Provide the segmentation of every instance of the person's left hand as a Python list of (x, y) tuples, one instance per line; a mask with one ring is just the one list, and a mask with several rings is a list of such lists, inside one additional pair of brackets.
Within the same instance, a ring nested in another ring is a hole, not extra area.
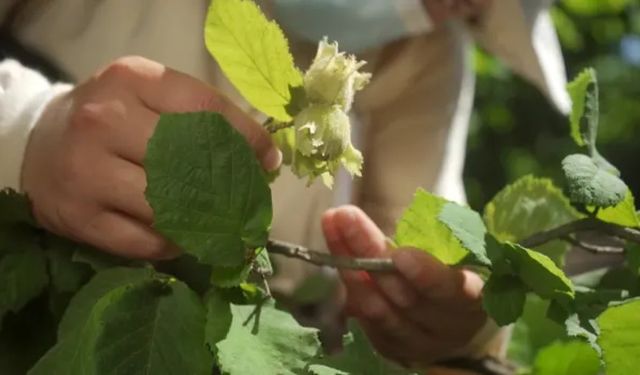
[(391, 257), (397, 270), (393, 273), (353, 271), (344, 270), (340, 272), (346, 291), (346, 308), (348, 314), (356, 317), (378, 351), (383, 355), (408, 367), (425, 367), (435, 361), (462, 354), (460, 351), (480, 329), (487, 320), (481, 302), (482, 281), (477, 274), (467, 270), (448, 267), (425, 252), (409, 249), (389, 249), (384, 233), (358, 208), (351, 205), (332, 209), (324, 214), (322, 224), (325, 237), (331, 252), (335, 255), (358, 257)]

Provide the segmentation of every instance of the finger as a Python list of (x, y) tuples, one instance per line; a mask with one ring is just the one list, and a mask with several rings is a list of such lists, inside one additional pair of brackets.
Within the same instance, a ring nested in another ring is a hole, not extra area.
[[(321, 222), (325, 239), (331, 253), (338, 256), (349, 256), (348, 247), (343, 238), (337, 225), (336, 216), (338, 209), (330, 209), (325, 212), (322, 218)], [(371, 282), (366, 272), (345, 270), (338, 270), (345, 285), (346, 288), (348, 284), (360, 282)]]
[(152, 136), (159, 119), (160, 115), (143, 106), (139, 105), (137, 106), (132, 106), (128, 111), (121, 126), (114, 127), (112, 137), (109, 141), (109, 147), (115, 154), (135, 164), (142, 165), (145, 157), (148, 141)]
[(328, 209), (323, 215), (321, 219), (321, 224), (326, 243), (331, 253), (342, 256), (348, 256), (347, 246), (343, 241), (337, 226), (335, 218), (337, 209)]
[[(343, 279), (347, 292), (347, 304), (348, 310), (360, 318), (375, 325), (378, 329), (400, 338), (412, 337), (411, 333), (416, 327), (409, 322), (404, 321), (393, 307), (371, 281), (367, 274), (362, 272), (342, 271)], [(364, 256), (382, 256), (385, 249), (385, 236), (369, 218), (358, 208), (354, 206), (345, 206), (332, 210), (325, 215), (324, 226), (327, 237), (331, 239), (334, 248), (338, 249), (342, 254), (346, 253), (353, 256), (355, 252), (359, 252)]]
[(394, 264), (403, 277), (407, 280), (420, 295), (427, 298), (451, 298), (460, 287), (462, 282), (459, 272), (452, 269), (442, 263), (429, 254), (422, 251), (414, 250), (397, 250), (392, 252), (391, 256)]
[(335, 210), (334, 217), (335, 224), (339, 231), (348, 252), (351, 256), (368, 257), (383, 257), (386, 250), (386, 237), (370, 218), (359, 208), (355, 206), (350, 205), (343, 206)]
[(115, 76), (129, 86), (140, 100), (152, 110), (157, 113), (211, 111), (222, 114), (245, 138), (254, 150), (265, 169), (270, 170), (276, 169), (279, 165), (282, 157), (280, 152), (273, 142), (268, 132), (264, 128), (231, 102), (227, 97), (217, 91), (212, 87), (186, 74), (173, 70), (153, 61), (138, 57), (121, 58), (118, 63), (112, 64), (111, 70)]
[(345, 278), (345, 286), (347, 290), (347, 308), (349, 312), (363, 322), (372, 327), (375, 327), (375, 330), (404, 344), (404, 346), (413, 341), (425, 343), (429, 340), (425, 332), (411, 321), (403, 318), (384, 297), (379, 293), (375, 287), (365, 281), (351, 278)]
[(163, 238), (149, 227), (120, 213), (112, 211), (104, 211), (84, 226), (81, 232), (81, 236), (83, 240), (112, 254), (129, 258), (152, 259), (156, 260), (173, 258), (179, 255), (178, 249)]
[[(351, 256), (362, 257), (384, 257), (389, 255), (386, 238), (384, 234), (366, 214), (360, 208), (353, 206), (345, 206), (338, 209), (334, 212), (334, 220), (336, 228), (340, 228), (343, 245)], [(407, 309), (417, 304), (418, 296), (410, 285), (401, 276), (391, 273), (384, 273), (374, 272), (369, 274), (374, 280), (387, 299), (388, 299), (397, 307), (403, 309)]]
[[(482, 282), (478, 275), (470, 271), (453, 269), (444, 265), (428, 254), (419, 251), (409, 250), (399, 250), (392, 253), (392, 258), (395, 265), (417, 293), (423, 297), (419, 299), (419, 303), (403, 312), (415, 322), (430, 332), (443, 337), (448, 336), (455, 340), (466, 336), (470, 330), (469, 326), (475, 327), (484, 320), (484, 314), (482, 309), (481, 298)], [(455, 322), (465, 322), (465, 324), (459, 324)]]
[(122, 212), (147, 225), (153, 224), (153, 211), (147, 201), (145, 196), (146, 182), (146, 176), (143, 168), (126, 160), (112, 156), (103, 166), (104, 170), (108, 174), (106, 178), (106, 184), (102, 181), (94, 188), (102, 205), (110, 209)]
[[(383, 275), (375, 272), (369, 275), (376, 281), (378, 288), (360, 273), (345, 271), (342, 276), (348, 293), (347, 306), (348, 311), (364, 320), (375, 322), (377, 326), (385, 331), (398, 330), (399, 322), (395, 320), (398, 316), (395, 307), (399, 306), (408, 310), (408, 307), (416, 305), (418, 297), (411, 285), (401, 277), (393, 275)], [(345, 206), (328, 211), (323, 218), (323, 226), (329, 245), (335, 253), (344, 255), (372, 257), (384, 255), (386, 244), (385, 236), (369, 218), (359, 209), (353, 206)]]
[(399, 338), (381, 331), (374, 325), (369, 322), (360, 320), (359, 322), (376, 351), (385, 357), (395, 361), (399, 364), (406, 367), (421, 367), (433, 361), (433, 355), (438, 346), (436, 342), (429, 337), (422, 335), (416, 330), (420, 334), (409, 337)]

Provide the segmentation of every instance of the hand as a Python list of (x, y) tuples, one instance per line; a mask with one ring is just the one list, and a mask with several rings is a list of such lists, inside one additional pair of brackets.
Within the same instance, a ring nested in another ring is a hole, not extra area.
[(56, 98), (50, 102), (33, 130), (25, 154), (22, 172), (22, 186), (31, 200), (35, 217), (43, 227), (57, 234), (90, 244), (113, 254), (132, 258), (161, 259), (177, 256), (178, 250), (151, 228), (153, 213), (144, 196), (146, 176), (142, 165), (147, 143), (153, 133), (160, 114), (166, 112), (212, 111), (220, 113), (246, 137), (265, 169), (272, 170), (280, 164), (281, 156), (267, 132), (215, 89), (191, 77), (141, 57), (125, 57), (117, 60), (65, 95)]
[(346, 311), (357, 318), (378, 351), (385, 356), (409, 367), (424, 367), (434, 361), (461, 354), (459, 352), (482, 327), (486, 320), (481, 303), (482, 280), (472, 271), (447, 267), (425, 252), (408, 249), (389, 249), (384, 234), (361, 210), (352, 205), (327, 211), (323, 217), (322, 226), (328, 245), (332, 254), (356, 257), (391, 257), (397, 270), (393, 273), (370, 273), (344, 270), (340, 272), (346, 291)]
[(435, 24), (439, 25), (451, 18), (472, 19), (478, 16), (485, 9), (489, 6), (492, 0), (422, 0), (430, 17)]

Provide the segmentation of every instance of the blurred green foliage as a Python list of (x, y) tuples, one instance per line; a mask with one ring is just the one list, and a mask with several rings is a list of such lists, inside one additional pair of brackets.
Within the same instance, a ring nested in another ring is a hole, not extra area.
[[(568, 120), (556, 111), (539, 91), (512, 73), (498, 61), (477, 49), (475, 56), (477, 79), (476, 103), (469, 135), (465, 179), (469, 203), (474, 209), (480, 209), (506, 184), (525, 174), (550, 177), (560, 186), (564, 186), (560, 164), (563, 157), (578, 150), (569, 135)], [(569, 80), (585, 67), (592, 66), (597, 70), (600, 85), (601, 117), (598, 142), (601, 152), (622, 171), (622, 176), (636, 196), (640, 195), (640, 168), (637, 163), (640, 158), (640, 46), (640, 0), (560, 0), (553, 6), (551, 13), (562, 45)]]

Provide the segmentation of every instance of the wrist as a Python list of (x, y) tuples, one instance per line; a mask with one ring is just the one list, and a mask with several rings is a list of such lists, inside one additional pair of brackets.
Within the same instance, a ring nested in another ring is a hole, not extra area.
[(42, 146), (48, 143), (40, 141), (42, 140), (55, 138), (55, 131), (51, 131), (52, 126), (63, 119), (64, 108), (68, 107), (66, 98), (73, 88), (71, 85), (63, 84), (54, 84), (42, 96), (35, 106), (31, 108), (34, 115), (30, 124), (26, 127), (29, 132), (27, 140), (24, 146), (20, 172), (20, 191), (24, 192), (28, 194), (39, 182), (39, 176), (42, 170), (38, 171), (37, 165), (39, 160), (47, 160), (47, 155), (51, 153), (47, 148)]

